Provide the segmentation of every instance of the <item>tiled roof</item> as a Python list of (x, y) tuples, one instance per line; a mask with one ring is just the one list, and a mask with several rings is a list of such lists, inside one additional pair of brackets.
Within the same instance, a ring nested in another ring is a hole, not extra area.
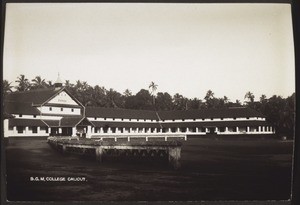
[(267, 126), (271, 125), (267, 122), (265, 121), (256, 121), (252, 120), (254, 121), (219, 121), (201, 122), (186, 122), (166, 123), (162, 123), (162, 126), (166, 128), (179, 127), (216, 127), (214, 126), (221, 127), (227, 127), (225, 126), (232, 127), (237, 126), (241, 127), (252, 126)]
[(33, 115), (39, 115), (40, 113), (40, 111), (35, 107), (33, 107), (31, 103), (27, 102), (5, 102), (4, 107), (4, 112), (8, 114), (16, 114)]
[(265, 116), (258, 112), (252, 109), (244, 107), (234, 107), (236, 108), (215, 109), (207, 109), (197, 110), (177, 111), (161, 111), (160, 110), (159, 115), (162, 120), (183, 119), (192, 119), (213, 118), (228, 118), (249, 117), (265, 117)]
[(73, 127), (80, 123), (84, 118), (81, 116), (79, 117), (63, 117), (60, 121), (60, 125), (63, 127)]
[(114, 122), (96, 121), (90, 121), (97, 127), (120, 127), (131, 128), (129, 127), (136, 128), (144, 128), (142, 127), (149, 128), (160, 128), (160, 127), (159, 123), (147, 123), (129, 122)]
[[(181, 111), (158, 111), (158, 116), (159, 114), (160, 119), (164, 120), (181, 119), (191, 119), (214, 118), (226, 118), (249, 117), (266, 117), (258, 112), (254, 110), (249, 108), (241, 107), (242, 108), (237, 108), (215, 109), (191, 110)], [(118, 109), (110, 108), (90, 107), (86, 107), (86, 116), (91, 117), (111, 118), (138, 119), (148, 119), (157, 120), (158, 118), (155, 111), (143, 110)]]
[(9, 126), (41, 126), (39, 127), (47, 126), (44, 122), (38, 119), (21, 119), (11, 118), (13, 119), (9, 119)]
[(61, 90), (62, 89), (56, 89), (53, 88), (49, 89), (40, 89), (28, 91), (20, 92), (13, 92), (6, 96), (5, 102), (9, 103), (12, 102), (19, 102), (28, 103), (32, 104), (39, 105), (45, 102)]
[[(237, 126), (241, 127), (252, 126), (266, 126), (271, 125), (265, 121), (212, 121), (210, 122), (185, 122), (165, 123), (160, 123), (163, 128), (192, 127), (227, 127), (225, 126), (232, 127)], [(160, 128), (160, 124), (158, 123), (128, 122), (114, 122), (96, 121), (92, 121), (93, 124), (97, 127), (120, 127), (131, 128), (129, 127), (136, 128), (144, 128), (142, 127), (149, 128)]]
[(154, 111), (142, 110), (133, 110), (116, 108), (112, 108), (92, 107), (88, 107), (90, 106), (86, 107), (86, 116), (89, 117), (94, 117), (111, 118), (115, 118), (134, 119), (149, 119), (156, 120), (158, 119)]
[(48, 127), (59, 127), (59, 120), (42, 120), (46, 123), (44, 124), (47, 124)]

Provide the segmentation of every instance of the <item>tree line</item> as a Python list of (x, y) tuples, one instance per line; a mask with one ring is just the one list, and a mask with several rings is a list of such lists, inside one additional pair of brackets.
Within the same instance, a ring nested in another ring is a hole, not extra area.
[[(87, 106), (92, 106), (112, 108), (117, 108), (149, 110), (185, 110), (198, 109), (238, 107), (246, 106), (258, 111), (266, 116), (267, 120), (274, 125), (279, 134), (284, 135), (293, 136), (295, 112), (295, 93), (286, 98), (275, 95), (269, 98), (264, 95), (260, 96), (259, 101), (254, 101), (255, 97), (253, 93), (249, 91), (244, 96), (245, 101), (243, 103), (238, 100), (232, 102), (226, 95), (220, 98), (216, 97), (212, 90), (208, 90), (203, 98), (188, 98), (178, 93), (172, 96), (167, 92), (157, 92), (158, 85), (153, 82), (152, 81), (147, 89), (142, 89), (134, 95), (128, 88), (122, 93), (121, 93), (111, 88), (107, 89), (100, 85), (92, 86), (85, 81), (78, 80), (74, 83), (72, 83), (67, 79), (64, 84), (68, 91), (84, 105)], [(26, 91), (38, 89), (51, 88), (53, 87), (53, 83), (38, 76), (31, 80), (27, 79), (24, 75), (20, 75), (16, 80), (17, 86), (11, 86), (11, 82), (3, 79), (3, 90), (4, 98), (8, 93), (13, 92), (13, 88), (17, 91)]]

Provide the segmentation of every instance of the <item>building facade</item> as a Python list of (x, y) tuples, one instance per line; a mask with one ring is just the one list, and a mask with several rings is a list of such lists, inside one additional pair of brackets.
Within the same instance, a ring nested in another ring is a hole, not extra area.
[(242, 134), (246, 135), (257, 134), (274, 134), (275, 130), (271, 124), (267, 122), (265, 116), (250, 108), (240, 107), (221, 109), (189, 110), (185, 111), (157, 111), (94, 107), (84, 106), (75, 98), (68, 91), (61, 83), (56, 83), (55, 88), (12, 93), (7, 96), (4, 102), (5, 106), (4, 111), (8, 118), (4, 120), (4, 137), (43, 136), (84, 136), (88, 138), (104, 135), (137, 135), (146, 134), (173, 133), (183, 133), (189, 135), (207, 135), (211, 134), (226, 135), (233, 135)]

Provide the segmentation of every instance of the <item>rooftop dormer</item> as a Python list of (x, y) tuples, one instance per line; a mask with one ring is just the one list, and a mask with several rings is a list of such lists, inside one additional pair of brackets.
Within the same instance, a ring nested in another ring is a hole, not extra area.
[(54, 87), (57, 88), (61, 88), (63, 86), (63, 82), (60, 77), (59, 73), (58, 72), (58, 77), (54, 84)]

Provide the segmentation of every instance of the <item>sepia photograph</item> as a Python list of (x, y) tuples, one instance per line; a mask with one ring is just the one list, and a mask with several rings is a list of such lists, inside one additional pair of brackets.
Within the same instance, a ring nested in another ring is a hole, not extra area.
[(131, 202), (270, 201), (291, 201), (293, 176), (293, 158), (295, 135), (296, 98), (295, 89), (295, 57), (291, 3), (113, 3), (109, 2), (85, 3), (5, 3), (3, 55), (3, 77), (2, 81), (3, 105), (2, 113), (5, 175), (4, 179), (5, 191), (4, 202)]

